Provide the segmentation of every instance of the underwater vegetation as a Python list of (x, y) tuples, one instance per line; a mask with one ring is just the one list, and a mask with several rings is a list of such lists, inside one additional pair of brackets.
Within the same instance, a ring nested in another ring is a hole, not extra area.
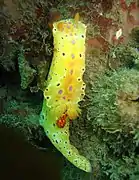
[[(96, 81), (92, 90), (92, 100), (87, 110), (87, 118), (92, 130), (102, 144), (102, 148), (105, 147), (104, 151), (100, 152), (104, 154), (102, 154), (99, 163), (101, 171), (106, 175), (103, 175), (110, 178), (108, 179), (132, 179), (135, 175), (138, 168), (138, 147), (139, 117), (139, 109), (138, 96), (139, 86), (138, 88), (139, 80), (139, 71), (135, 69), (127, 69), (123, 68), (111, 73), (109, 73), (100, 78)], [(96, 156), (100, 156), (99, 151)]]
[[(88, 109), (88, 118), (94, 127), (94, 130), (97, 130), (97, 127), (104, 130), (105, 131), (113, 134), (119, 132), (123, 133), (127, 135), (131, 135), (135, 129), (138, 129), (138, 114), (139, 116), (138, 111), (139, 106), (138, 101), (138, 88), (139, 74), (138, 70), (134, 69), (128, 70), (130, 69), (121, 69), (111, 74), (106, 75), (98, 80), (92, 89), (92, 98), (93, 100), (90, 105)], [(117, 151), (117, 148), (114, 149)]]
[[(103, 179), (110, 180), (135, 180), (139, 179), (139, 158), (138, 154), (139, 144), (139, 86), (138, 88), (139, 80), (139, 43), (138, 39), (139, 33), (139, 6), (138, 1), (126, 0), (112, 1), (108, 0), (88, 1), (66, 1), (68, 0), (47, 2), (42, 0), (30, 1), (15, 0), (14, 3), (9, 4), (7, 0), (4, 0), (0, 16), (1, 20), (0, 27), (1, 46), (0, 55), (0, 73), (3, 72), (3, 81), (7, 77), (6, 95), (2, 95), (4, 88), (0, 80), (0, 112), (1, 122), (23, 130), (28, 140), (37, 139), (38, 144), (42, 147), (50, 149), (47, 145), (46, 139), (49, 138), (53, 145), (53, 149), (57, 152), (57, 148), (63, 154), (64, 164), (62, 171), (62, 180), (87, 180), (90, 178), (97, 180)], [(12, 81), (16, 78), (15, 85), (8, 84), (8, 81)], [(67, 64), (76, 60), (75, 64)], [(92, 166), (92, 172), (87, 174), (90, 170)], [(68, 22), (71, 27), (66, 27)], [(81, 16), (79, 21), (78, 12)], [(73, 18), (77, 12), (76, 19)], [(8, 76), (15, 73), (15, 76)], [(65, 62), (61, 64), (61, 59)], [(71, 65), (75, 65), (73, 70)], [(27, 98), (25, 93), (29, 93)], [(18, 87), (19, 92), (15, 91)], [(39, 129), (40, 125), (44, 128)], [(41, 111), (39, 124), (39, 115)], [(66, 33), (69, 35), (65, 38)], [(70, 79), (74, 74), (74, 78)]]

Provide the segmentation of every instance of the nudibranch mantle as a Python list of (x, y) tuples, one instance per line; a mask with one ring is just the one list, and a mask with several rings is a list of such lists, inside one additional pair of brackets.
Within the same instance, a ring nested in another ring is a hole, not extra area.
[(42, 110), (40, 117), (40, 123), (43, 127), (46, 134), (56, 148), (73, 164), (77, 167), (87, 172), (91, 172), (91, 167), (90, 163), (84, 156), (80, 155), (77, 149), (70, 143), (69, 136), (69, 125), (70, 121), (77, 118), (80, 113), (80, 109), (78, 104), (83, 98), (85, 94), (85, 84), (83, 81), (83, 74), (85, 70), (85, 45), (86, 29), (86, 25), (75, 19), (68, 19), (66, 20), (62, 20), (54, 23), (53, 26), (54, 48), (54, 53), (47, 82), (44, 91), (44, 100)]

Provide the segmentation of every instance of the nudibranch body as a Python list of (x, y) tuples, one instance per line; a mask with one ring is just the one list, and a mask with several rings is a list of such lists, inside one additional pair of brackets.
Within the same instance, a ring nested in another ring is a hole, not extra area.
[(44, 129), (47, 135), (55, 147), (72, 163), (77, 167), (87, 172), (91, 172), (91, 166), (89, 161), (85, 157), (80, 155), (77, 149), (70, 143), (69, 136), (69, 124), (70, 120), (76, 119), (80, 113), (80, 109), (78, 103), (83, 99), (85, 92), (85, 84), (82, 79), (85, 68), (85, 44), (86, 30), (86, 26), (75, 18), (75, 19), (62, 20), (53, 24), (54, 48), (54, 53), (52, 62), (45, 90), (44, 91), (44, 99), (43, 106), (41, 114), (40, 122)]

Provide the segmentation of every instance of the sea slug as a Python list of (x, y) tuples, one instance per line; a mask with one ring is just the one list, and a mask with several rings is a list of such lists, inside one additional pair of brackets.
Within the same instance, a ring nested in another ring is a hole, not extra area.
[(81, 111), (78, 104), (83, 98), (85, 94), (85, 84), (83, 81), (83, 74), (85, 70), (85, 47), (86, 29), (86, 25), (79, 21), (79, 14), (77, 13), (74, 19), (69, 19), (58, 21), (53, 24), (54, 49), (54, 53), (52, 62), (46, 85), (44, 92), (44, 99), (43, 106), (40, 118), (40, 123), (44, 129), (46, 134), (56, 148), (73, 164), (77, 167), (87, 172), (91, 172), (91, 166), (89, 161), (85, 157), (80, 155), (77, 149), (70, 143), (69, 136), (69, 124), (71, 120), (76, 119), (79, 115)]

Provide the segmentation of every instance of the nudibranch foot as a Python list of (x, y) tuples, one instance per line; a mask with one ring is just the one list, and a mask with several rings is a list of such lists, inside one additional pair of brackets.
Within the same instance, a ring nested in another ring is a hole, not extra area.
[[(41, 113), (41, 118), (40, 117), (41, 124), (44, 128), (45, 132), (47, 136), (55, 147), (73, 164), (77, 167), (84, 171), (89, 172), (91, 172), (91, 165), (89, 161), (84, 156), (80, 155), (77, 149), (72, 145), (71, 144), (69, 138), (69, 125), (70, 121), (66, 114), (60, 117), (66, 119), (66, 122), (62, 128), (58, 126), (57, 127), (57, 122), (54, 114), (52, 113), (46, 113), (45, 104), (45, 102)], [(55, 119), (55, 121), (51, 121), (50, 118)], [(47, 111), (50, 112), (51, 110)], [(44, 119), (41, 119), (42, 117)]]

